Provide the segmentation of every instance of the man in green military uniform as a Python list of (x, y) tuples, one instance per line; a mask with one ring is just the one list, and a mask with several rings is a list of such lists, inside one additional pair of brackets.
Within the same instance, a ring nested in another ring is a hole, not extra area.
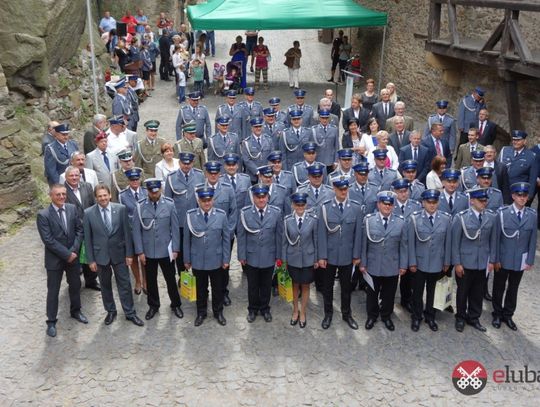
[(158, 130), (160, 122), (156, 120), (150, 120), (144, 123), (144, 127), (146, 128), (146, 137), (138, 141), (135, 148), (133, 159), (135, 166), (142, 168), (146, 176), (153, 177), (155, 176), (155, 169), (156, 163), (162, 159), (161, 151), (161, 147), (166, 141), (162, 138), (158, 136)]
[(192, 153), (196, 156), (193, 161), (193, 167), (197, 169), (202, 170), (204, 165), (206, 162), (206, 158), (204, 152), (202, 139), (198, 138), (196, 134), (196, 122), (189, 122), (184, 124), (183, 129), (183, 137), (174, 144), (174, 150), (176, 155), (183, 152), (188, 152)]

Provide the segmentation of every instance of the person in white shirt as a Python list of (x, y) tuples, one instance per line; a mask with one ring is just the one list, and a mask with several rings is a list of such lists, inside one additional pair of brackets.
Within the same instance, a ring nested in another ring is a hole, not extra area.
[[(387, 149), (387, 162), (386, 167), (395, 170), (397, 170), (399, 166), (399, 160), (394, 148), (388, 144), (389, 138), (389, 133), (383, 130), (377, 133), (377, 149)], [(374, 148), (367, 155), (369, 165), (371, 169), (375, 167), (375, 160), (373, 154)]]
[(161, 147), (161, 154), (163, 159), (156, 164), (155, 170), (155, 174), (156, 178), (160, 178), (164, 181), (166, 180), (169, 174), (179, 169), (179, 159), (174, 158), (174, 151), (173, 146), (169, 143), (164, 143)]

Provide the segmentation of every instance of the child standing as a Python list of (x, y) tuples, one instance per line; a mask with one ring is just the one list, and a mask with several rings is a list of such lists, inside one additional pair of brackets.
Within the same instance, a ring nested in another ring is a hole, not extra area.
[(193, 60), (190, 68), (194, 83), (194, 91), (199, 91), (204, 98), (203, 88), (204, 78), (204, 68), (201, 63), (202, 62), (198, 59), (194, 59), (196, 60)]

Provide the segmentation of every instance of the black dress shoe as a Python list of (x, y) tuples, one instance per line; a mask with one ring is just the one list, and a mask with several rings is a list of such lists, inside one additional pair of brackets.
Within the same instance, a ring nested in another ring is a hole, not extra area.
[(279, 295), (278, 287), (272, 287), (272, 296), (275, 297)]
[(425, 322), (427, 323), (430, 329), (434, 332), (438, 331), (438, 324), (433, 320), (426, 320)]
[(512, 319), (513, 318), (507, 318), (506, 317), (505, 322), (510, 329), (514, 331), (518, 330), (517, 329), (517, 326)]
[(470, 325), (474, 328), (482, 332), (486, 332), (486, 328), (482, 325), (481, 324), (478, 320), (474, 321), (468, 321), (467, 323)]
[(256, 317), (256, 313), (253, 311), (249, 311), (246, 320), (247, 318), (248, 323), (253, 323), (255, 321)]
[(56, 328), (55, 323), (47, 323), (47, 327), (46, 334), (51, 337), (55, 337), (57, 333), (57, 332)]
[(356, 321), (354, 320), (352, 316), (348, 315), (347, 316), (343, 316), (343, 320), (348, 324), (351, 329), (356, 330), (358, 329), (358, 325)]
[(492, 301), (492, 297), (488, 291), (487, 290), (484, 294), (484, 299), (487, 301)]
[(410, 303), (401, 303), (401, 305), (404, 309), (410, 313), (412, 313), (412, 307)]
[(386, 328), (390, 331), (394, 331), (395, 329), (395, 327), (391, 319), (390, 319), (383, 321)]
[(198, 326), (202, 325), (203, 322), (206, 317), (205, 315), (198, 314), (194, 322), (195, 327), (196, 326)]
[(371, 330), (374, 326), (375, 322), (376, 324), (376, 319), (370, 318), (368, 318), (365, 324), (365, 329), (367, 330)]
[(456, 320), (455, 323), (455, 327), (456, 331), (461, 332), (463, 332), (465, 324), (464, 321), (460, 320)]
[(85, 288), (91, 289), (97, 291), (101, 291), (101, 287), (100, 287), (99, 283), (95, 282), (90, 284), (85, 284)]
[(297, 319), (291, 318), (290, 323), (291, 326), (295, 326), (298, 323), (299, 319), (298, 314), (296, 318)]
[(501, 318), (497, 316), (494, 316), (492, 322), (492, 326), (498, 329), (501, 327)]
[(226, 324), (227, 323), (225, 318), (224, 317), (222, 312), (219, 312), (215, 317), (217, 321), (220, 325), (225, 326)]
[(230, 306), (232, 302), (231, 301), (228, 294), (229, 293), (225, 294), (224, 293), (223, 304), (225, 306)]
[(173, 312), (177, 318), (182, 319), (184, 315), (182, 310), (180, 306), (176, 307), (174, 307), (172, 308)]
[(152, 319), (156, 314), (158, 311), (158, 309), (156, 308), (150, 307), (147, 312), (145, 316), (145, 319), (148, 320)]
[(115, 311), (111, 311), (113, 312), (108, 312), (106, 317), (104, 321), (105, 325), (110, 325), (114, 320), (117, 316), (117, 312)]
[(306, 319), (303, 321), (299, 320), (299, 327), (303, 329), (304, 328), (306, 327), (307, 321), (307, 316)]
[(327, 329), (330, 327), (332, 320), (332, 316), (330, 315), (325, 315), (325, 316), (321, 324), (321, 327), (326, 330)]
[(270, 312), (271, 311), (267, 311), (263, 313), (263, 317), (266, 323), (267, 322), (271, 322), (272, 320), (272, 316)]
[(133, 316), (126, 316), (126, 320), (131, 321), (134, 325), (139, 326), (144, 326), (144, 322), (136, 315), (131, 315)]
[(420, 327), (420, 321), (416, 319), (413, 319), (411, 323), (411, 330), (415, 332), (418, 332)]
[(79, 322), (85, 324), (89, 323), (88, 322), (88, 320), (85, 316), (81, 311), (79, 311), (71, 314), (71, 317), (75, 319)]

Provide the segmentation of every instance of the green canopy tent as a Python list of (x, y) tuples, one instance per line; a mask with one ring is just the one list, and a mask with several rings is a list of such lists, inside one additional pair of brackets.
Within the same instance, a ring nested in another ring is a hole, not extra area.
[(361, 6), (352, 0), (209, 0), (205, 3), (188, 7), (187, 12), (188, 18), (194, 30), (269, 30), (292, 29), (310, 29), (384, 26), (381, 55), (379, 78), (379, 88), (381, 79), (387, 21), (387, 14), (371, 10)]

